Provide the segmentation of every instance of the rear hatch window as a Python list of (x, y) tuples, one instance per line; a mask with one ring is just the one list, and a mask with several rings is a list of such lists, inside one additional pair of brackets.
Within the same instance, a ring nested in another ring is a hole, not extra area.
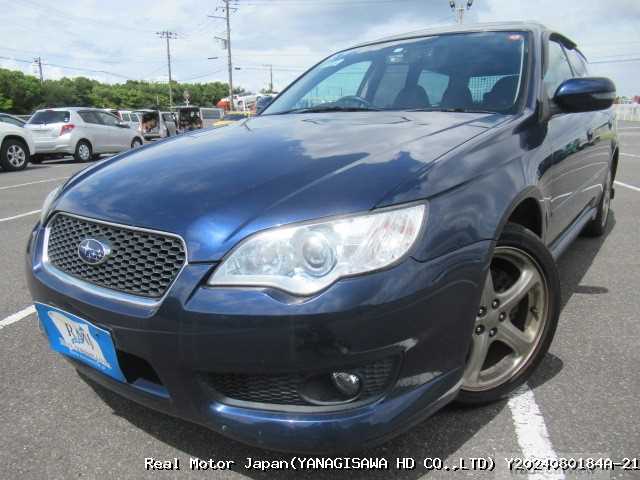
[(31, 124), (40, 124), (63, 123), (68, 123), (70, 119), (70, 111), (61, 111), (45, 110), (36, 112), (30, 119), (28, 123)]

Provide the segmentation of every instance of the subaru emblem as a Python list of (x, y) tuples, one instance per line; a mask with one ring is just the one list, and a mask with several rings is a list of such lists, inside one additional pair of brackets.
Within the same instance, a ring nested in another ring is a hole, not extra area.
[(81, 260), (90, 265), (98, 265), (106, 261), (111, 253), (111, 248), (108, 241), (91, 238), (86, 238), (79, 243), (78, 250), (78, 254)]

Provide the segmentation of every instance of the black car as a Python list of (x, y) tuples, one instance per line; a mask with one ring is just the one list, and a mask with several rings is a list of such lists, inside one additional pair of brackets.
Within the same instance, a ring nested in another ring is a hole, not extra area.
[(380, 443), (428, 417), (450, 401), (476, 405), (503, 398), (528, 379), (547, 352), (558, 323), (561, 301), (556, 260), (579, 234), (602, 235), (607, 226), (619, 153), (612, 104), (616, 90), (610, 79), (589, 77), (584, 56), (570, 39), (535, 23), (511, 23), (453, 27), (401, 35), (344, 50), (319, 63), (282, 92), (261, 114), (221, 129), (193, 132), (159, 144), (121, 154), (81, 172), (48, 197), (28, 244), (27, 267), (29, 287), (52, 348), (64, 354), (83, 375), (126, 397), (248, 443), (273, 449), (316, 452), (361, 448)]

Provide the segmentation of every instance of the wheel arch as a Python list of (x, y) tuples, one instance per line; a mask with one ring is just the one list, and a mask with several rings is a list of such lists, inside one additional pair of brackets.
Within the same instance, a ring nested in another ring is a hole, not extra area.
[(612, 156), (612, 162), (611, 166), (612, 170), (612, 181), (614, 181), (615, 180), (618, 166), (619, 152), (619, 148), (620, 147), (616, 146)]
[(94, 148), (93, 143), (91, 140), (86, 137), (82, 137), (78, 139), (76, 143), (76, 149), (79, 144), (84, 141), (84, 142), (88, 143), (91, 148), (91, 149), (93, 153)]
[(503, 214), (497, 228), (495, 238), (499, 238), (507, 223), (515, 223), (529, 229), (544, 241), (546, 234), (546, 215), (543, 196), (537, 188), (531, 186), (518, 194), (512, 201)]
[(29, 145), (25, 138), (15, 134), (9, 134), (4, 137), (3, 137), (1, 142), (0, 143), (1, 144), (3, 145), (7, 140), (13, 140), (18, 141), (24, 145), (27, 149), (28, 153), (29, 151)]

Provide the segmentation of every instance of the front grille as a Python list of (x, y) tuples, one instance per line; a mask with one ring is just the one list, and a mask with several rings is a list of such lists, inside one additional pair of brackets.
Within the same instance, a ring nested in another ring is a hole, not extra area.
[[(300, 395), (300, 391), (305, 389), (305, 383), (312, 379), (317, 378), (323, 374), (311, 374), (297, 373), (277, 375), (259, 375), (226, 373), (222, 374), (211, 373), (204, 376), (205, 383), (221, 395), (230, 399), (250, 402), (279, 405), (309, 406), (317, 404), (309, 401), (307, 396)], [(374, 363), (343, 369), (358, 374), (364, 383), (358, 400), (364, 400), (380, 395), (390, 384), (393, 379), (398, 362), (396, 357), (388, 357)]]
[[(153, 298), (161, 297), (175, 278), (185, 262), (185, 253), (182, 241), (176, 237), (143, 231), (124, 227), (108, 225), (63, 214), (57, 214), (50, 223), (49, 228), (48, 255), (50, 263), (61, 271), (95, 285), (129, 294)], [(110, 243), (112, 252), (106, 261), (98, 265), (91, 265), (85, 262), (79, 257), (78, 250), (79, 244), (86, 238), (105, 239)]]

